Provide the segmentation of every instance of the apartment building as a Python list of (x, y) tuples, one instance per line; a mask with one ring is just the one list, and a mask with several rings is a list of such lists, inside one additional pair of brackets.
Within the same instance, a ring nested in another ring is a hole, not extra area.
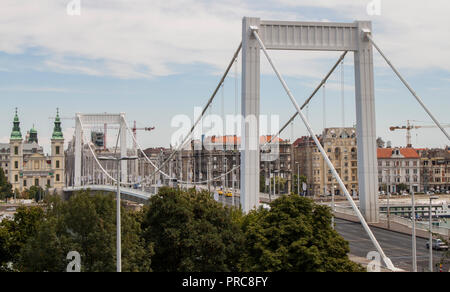
[(378, 148), (377, 152), (378, 160), (378, 171), (379, 187), (380, 191), (391, 193), (400, 193), (402, 190), (402, 185), (407, 185), (407, 192), (418, 192), (422, 191), (421, 182), (421, 158), (416, 149), (410, 148)]
[(434, 192), (443, 192), (450, 191), (450, 152), (445, 149), (417, 149), (421, 157), (420, 159), (421, 169), (421, 192), (427, 192), (429, 191)]
[[(353, 195), (357, 195), (358, 191), (358, 173), (356, 132), (356, 128), (328, 128), (323, 131), (322, 135), (318, 137), (320, 142), (344, 183), (348, 191)], [(333, 191), (338, 195), (342, 193), (336, 181), (322, 156), (314, 142), (312, 137), (302, 137), (295, 142), (293, 147), (294, 155), (294, 172), (298, 168), (301, 175), (307, 176), (308, 195), (314, 196), (329, 195)]]

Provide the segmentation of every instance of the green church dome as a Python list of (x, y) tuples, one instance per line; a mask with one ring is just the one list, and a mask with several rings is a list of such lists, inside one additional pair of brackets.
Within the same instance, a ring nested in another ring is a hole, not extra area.
[(20, 123), (17, 111), (17, 109), (16, 107), (15, 115), (13, 123), (13, 128), (11, 134), (11, 140), (22, 140), (22, 136), (20, 128)]
[(54, 124), (54, 129), (52, 137), (52, 139), (64, 139), (61, 126), (61, 121), (59, 115), (59, 109), (57, 109), (57, 113)]

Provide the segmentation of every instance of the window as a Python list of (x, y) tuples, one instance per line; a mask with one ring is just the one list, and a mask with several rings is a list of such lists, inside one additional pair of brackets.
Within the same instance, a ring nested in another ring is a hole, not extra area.
[(14, 153), (15, 155), (19, 155), (19, 149), (16, 145), (14, 148)]
[(18, 175), (15, 175), (14, 179), (15, 177), (15, 182), (18, 182)]
[(61, 154), (60, 153), (60, 146), (56, 146), (55, 149), (56, 156), (57, 155)]
[(35, 179), (35, 186), (39, 186), (39, 179)]
[(58, 160), (56, 160), (56, 168), (59, 169), (60, 167), (60, 161)]
[(18, 161), (15, 161), (14, 163), (15, 169), (18, 169), (19, 167)]
[(23, 186), (26, 187), (27, 187), (27, 182), (26, 178), (23, 182)]
[(47, 186), (49, 186), (50, 188), (51, 184), (51, 182), (48, 178), (47, 182)]

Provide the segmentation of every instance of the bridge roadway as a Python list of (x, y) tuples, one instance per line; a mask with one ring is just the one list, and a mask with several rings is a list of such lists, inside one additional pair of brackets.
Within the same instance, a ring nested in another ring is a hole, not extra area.
[[(147, 192), (135, 189), (130, 188), (126, 188), (120, 187), (122, 199), (127, 200), (134, 202), (143, 204), (151, 198), (154, 194)], [(116, 193), (117, 189), (115, 186), (109, 185), (84, 185), (86, 186), (74, 187), (66, 187), (63, 189), (64, 193), (68, 193), (86, 190), (99, 191)]]
[[(144, 191), (138, 189), (128, 188), (121, 187), (121, 195), (124, 200), (128, 200), (133, 202), (145, 204), (154, 194), (150, 192)], [(81, 191), (88, 189), (94, 191), (113, 192), (117, 191), (116, 187), (111, 185), (85, 185), (78, 187), (66, 187), (62, 190), (66, 193)], [(261, 203), (266, 203), (270, 202), (270, 198), (268, 194), (260, 193), (260, 199)], [(231, 197), (227, 197), (223, 196), (222, 198), (219, 198), (219, 201), (231, 206), (233, 201)], [(239, 204), (240, 200), (239, 189), (234, 196), (235, 205)], [(196, 189), (207, 190), (207, 186), (196, 186)], [(274, 196), (272, 196), (272, 200), (278, 198), (278, 194)], [(195, 185), (189, 185), (188, 188), (193, 188)], [(181, 186), (186, 188), (186, 185)]]
[[(391, 259), (395, 266), (406, 271), (412, 271), (412, 236), (375, 227), (371, 227), (372, 231), (382, 247), (387, 256)], [(360, 223), (356, 223), (340, 219), (336, 219), (336, 231), (348, 241), (350, 245), (350, 254), (362, 258), (366, 258), (369, 251), (376, 251), (376, 250)], [(429, 263), (429, 251), (426, 247), (427, 239), (417, 237), (417, 260), (419, 272), (428, 271)], [(440, 263), (445, 253), (440, 251), (433, 251), (434, 263)], [(444, 266), (444, 271), (449, 271), (450, 267), (450, 259), (446, 259)]]

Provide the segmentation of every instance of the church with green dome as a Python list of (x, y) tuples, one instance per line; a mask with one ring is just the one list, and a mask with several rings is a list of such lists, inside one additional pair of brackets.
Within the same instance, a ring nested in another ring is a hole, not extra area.
[(4, 144), (0, 143), (0, 166), (4, 171), (14, 190), (21, 192), (33, 186), (37, 186), (50, 191), (62, 192), (65, 185), (65, 164), (64, 139), (58, 108), (54, 124), (53, 132), (51, 142), (51, 155), (45, 154), (42, 146), (39, 145), (38, 132), (34, 125), (23, 137), (20, 125), (19, 115), (16, 108), (9, 144)]

